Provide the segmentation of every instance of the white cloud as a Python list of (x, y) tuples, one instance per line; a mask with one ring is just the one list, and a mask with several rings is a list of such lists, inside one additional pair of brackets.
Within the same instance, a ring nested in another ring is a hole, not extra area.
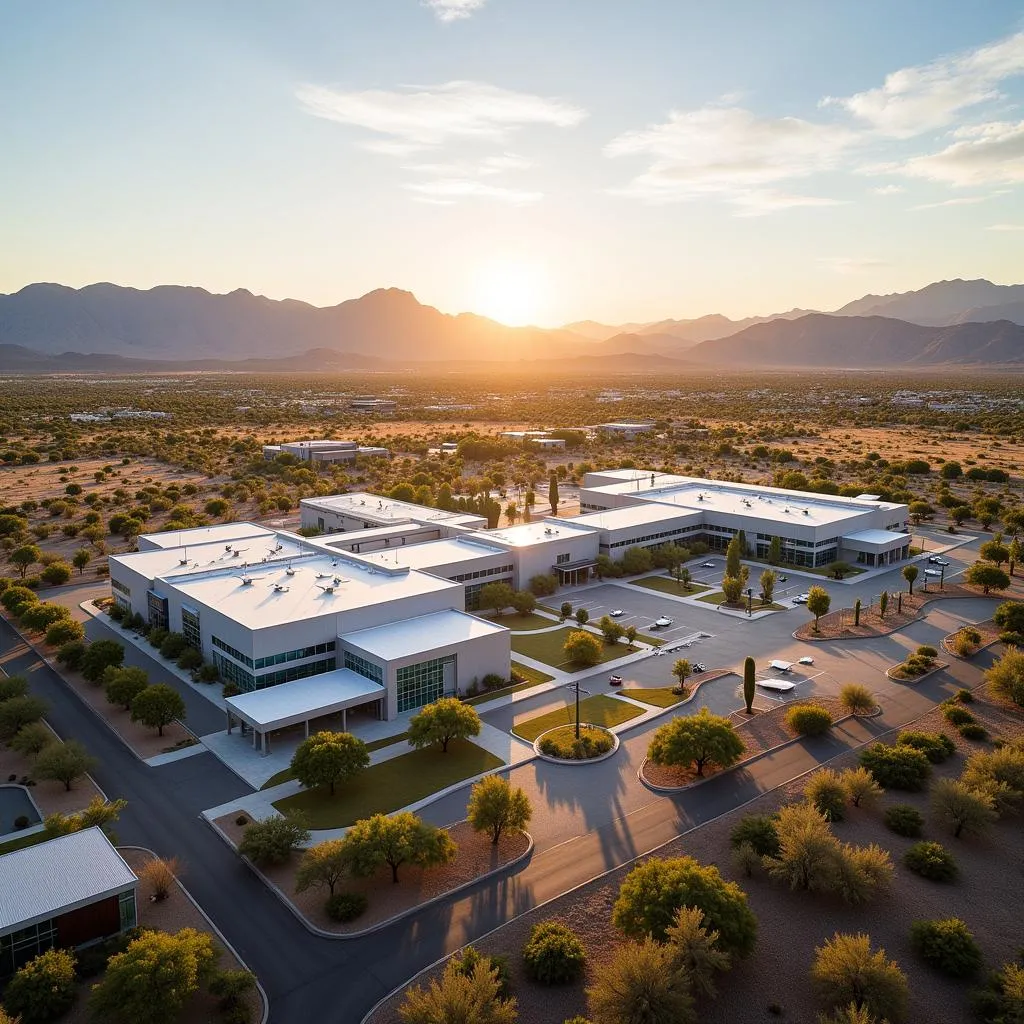
[(845, 98), (826, 97), (821, 105), (838, 105), (880, 133), (897, 138), (908, 138), (952, 124), (960, 112), (984, 102), (1001, 99), (1000, 83), (1004, 80), (1024, 73), (1024, 31), (996, 42), (953, 56), (941, 58), (928, 64), (904, 68), (887, 75), (883, 85)]
[(955, 140), (944, 149), (936, 153), (913, 157), (891, 169), (905, 175), (960, 187), (993, 184), (1014, 184), (1024, 182), (1024, 122), (991, 122), (959, 128), (950, 135)]
[(898, 185), (890, 184), (872, 189), (874, 194), (884, 196), (898, 194), (906, 191), (904, 187)]
[(960, 197), (917, 205), (909, 208), (912, 211), (919, 211), (956, 206), (975, 205), (987, 201), (992, 196), (972, 196), (968, 197)]
[(793, 117), (764, 119), (743, 108), (710, 106), (690, 111), (671, 111), (667, 122), (624, 133), (606, 145), (605, 154), (610, 157), (641, 156), (649, 158), (649, 167), (623, 188), (615, 190), (619, 194), (656, 202), (689, 201), (714, 195), (752, 211), (763, 212), (801, 205), (833, 205), (835, 200), (786, 195), (765, 188), (779, 182), (836, 168), (842, 153), (856, 141), (856, 133), (839, 126), (815, 123)]
[(818, 259), (819, 263), (841, 274), (854, 274), (872, 270), (885, 268), (891, 266), (890, 262), (869, 258), (847, 257), (827, 257)]
[(1013, 232), (1024, 231), (1024, 224), (1000, 223), (989, 225), (987, 230), (1001, 232)]
[(405, 170), (440, 177), (450, 177), (469, 178), (495, 175), (510, 171), (525, 170), (535, 165), (526, 158), (507, 153), (501, 155), (486, 157), (476, 161), (431, 162), (406, 165)]
[(537, 202), (543, 198), (543, 194), (539, 192), (514, 189), (465, 178), (442, 178), (430, 181), (404, 184), (405, 188), (415, 193), (419, 200), (441, 204), (450, 204), (461, 199), (487, 199), (515, 205), (525, 205)]
[(803, 207), (826, 207), (844, 205), (846, 201), (825, 197), (792, 194), (770, 189), (756, 189), (743, 192), (738, 192), (728, 197), (728, 201), (737, 207), (737, 216), (752, 217), (765, 215), (788, 209)]
[(435, 86), (410, 86), (395, 90), (341, 91), (315, 85), (302, 85), (296, 94), (305, 112), (315, 116), (365, 129), (397, 140), (404, 147), (403, 155), (416, 148), (428, 148), (459, 140), (482, 140), (501, 143), (513, 132), (527, 126), (573, 127), (587, 116), (585, 111), (567, 101), (509, 90), (481, 82), (453, 81)]
[(485, 5), (486, 0), (422, 0), (424, 6), (430, 8), (439, 20), (445, 23), (468, 18)]

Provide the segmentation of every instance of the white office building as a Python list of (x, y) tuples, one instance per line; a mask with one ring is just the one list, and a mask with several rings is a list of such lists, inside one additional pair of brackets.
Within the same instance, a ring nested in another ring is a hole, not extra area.
[(377, 446), (365, 446), (353, 441), (313, 440), (306, 440), (278, 444), (263, 445), (262, 451), (264, 460), (270, 461), (283, 454), (290, 455), (301, 461), (316, 464), (352, 464), (359, 458), (389, 458), (391, 454), (389, 449)]

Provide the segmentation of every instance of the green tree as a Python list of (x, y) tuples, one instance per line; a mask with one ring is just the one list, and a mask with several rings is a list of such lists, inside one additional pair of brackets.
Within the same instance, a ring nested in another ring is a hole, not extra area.
[(101, 981), (93, 987), (89, 1006), (97, 1018), (122, 1024), (171, 1024), (178, 1019), (188, 1001), (199, 989), (211, 972), (216, 958), (211, 935), (186, 927), (173, 934), (148, 930), (131, 942), (123, 953), (116, 954), (110, 958)]
[(632, 648), (635, 644), (636, 639), (638, 635), (638, 628), (634, 625), (630, 624), (625, 627), (623, 633), (628, 645)]
[(54, 742), (54, 734), (41, 720), (23, 725), (9, 742), (10, 748), (25, 756), (33, 756), (37, 754), (45, 747)]
[(125, 653), (124, 647), (115, 640), (99, 640), (91, 642), (87, 647), (81, 663), (81, 673), (90, 682), (99, 683), (108, 667), (113, 666), (119, 667), (123, 664)]
[(702, 777), (705, 765), (716, 765), (723, 768), (731, 766), (739, 759), (745, 748), (743, 741), (736, 732), (728, 718), (712, 715), (705, 706), (697, 714), (675, 718), (663, 725), (655, 732), (648, 749), (648, 756), (655, 764), (681, 766), (694, 765), (697, 777)]
[(742, 601), (743, 581), (738, 577), (730, 575), (725, 575), (721, 584), (726, 603), (732, 605), (739, 605)]
[(773, 598), (774, 590), (778, 577), (776, 573), (770, 569), (766, 569), (760, 574), (759, 581), (762, 599), (765, 604), (771, 604)]
[(72, 575), (71, 569), (64, 561), (53, 561), (42, 570), (41, 577), (44, 583), (53, 586), (59, 586), (68, 582)]
[(42, 699), (31, 696), (21, 696), (11, 698), (0, 703), (0, 742), (8, 742), (25, 726), (38, 721), (44, 717), (48, 710), (48, 704)]
[(536, 610), (537, 600), (534, 594), (529, 590), (514, 591), (511, 604), (514, 610), (519, 616), (527, 616)]
[(918, 576), (918, 567), (912, 564), (908, 564), (902, 570), (902, 575), (908, 584), (908, 592), (912, 597), (914, 583)]
[(26, 697), (29, 693), (29, 684), (26, 677), (19, 675), (13, 676), (0, 676), (0, 702), (12, 699), (18, 697)]
[(740, 577), (741, 559), (743, 554), (738, 536), (734, 536), (730, 541), (726, 550), (726, 568), (725, 575), (736, 578)]
[(982, 544), (979, 549), (979, 554), (980, 558), (993, 563), (998, 566), (1009, 560), (1009, 552), (1008, 547), (998, 540), (991, 540)]
[(515, 998), (501, 998), (498, 972), (488, 958), (480, 957), (468, 973), (462, 972), (454, 959), (449, 961), (440, 980), (432, 979), (426, 990), (416, 985), (405, 992), (405, 1000), (399, 1008), (399, 1014), (404, 1024), (445, 1024), (459, 1022), (463, 1024), (516, 1024), (518, 1017)]
[(951, 827), (955, 838), (965, 834), (979, 834), (985, 832), (996, 818), (995, 802), (992, 796), (984, 792), (973, 790), (962, 781), (950, 779), (938, 779), (931, 788), (931, 804), (933, 813)]
[(632, 869), (623, 881), (612, 913), (612, 923), (627, 937), (637, 939), (649, 936), (660, 942), (664, 941), (680, 907), (695, 907), (703, 912), (705, 928), (719, 932), (718, 944), (723, 951), (742, 958), (753, 951), (757, 934), (757, 920), (748, 905), (746, 895), (740, 887), (723, 879), (718, 869), (712, 865), (703, 866), (689, 856), (668, 859), (653, 858)]
[(831, 601), (829, 593), (823, 588), (819, 586), (812, 586), (808, 592), (807, 607), (810, 612), (814, 615), (814, 630), (817, 634), (819, 630), (819, 620), (821, 616), (827, 614), (829, 610)]
[(628, 943), (618, 948), (611, 961), (603, 965), (593, 985), (587, 989), (588, 1010), (592, 1018), (602, 1024), (695, 1024), (697, 1019), (689, 982), (685, 975), (674, 968), (674, 954), (669, 946), (645, 938), (642, 942)]
[(678, 682), (679, 688), (685, 689), (686, 681), (692, 673), (692, 667), (690, 662), (686, 659), (678, 659), (673, 663), (672, 672)]
[(855, 601), (854, 608), (854, 627), (860, 627), (860, 617), (862, 604), (859, 598)]
[(88, 565), (92, 558), (92, 554), (90, 550), (86, 548), (79, 548), (73, 555), (72, 563), (76, 569), (78, 569), (80, 575), (84, 574), (84, 570)]
[(17, 548), (10, 554), (9, 559), (12, 564), (18, 569), (20, 577), (24, 578), (29, 567), (39, 561), (42, 554), (40, 548), (35, 545), (24, 545)]
[(315, 887), (327, 887), (330, 895), (334, 895), (336, 885), (348, 872), (343, 840), (337, 839), (320, 843), (305, 851), (296, 873), (295, 892), (300, 893)]
[(989, 594), (991, 590), (1005, 590), (1010, 584), (1010, 578), (1007, 573), (995, 565), (979, 561), (970, 566), (965, 576), (965, 580), (969, 584), (982, 587), (984, 594)]
[(480, 590), (479, 603), (482, 609), (490, 609), (494, 611), (496, 616), (500, 617), (506, 607), (513, 605), (514, 591), (507, 583), (497, 582), (485, 584)]
[(108, 666), (103, 673), (103, 685), (108, 702), (122, 707), (126, 710), (130, 709), (132, 702), (137, 695), (149, 685), (148, 675), (143, 669), (133, 666), (118, 667), (114, 666)]
[(48, 645), (58, 647), (70, 642), (84, 640), (84, 628), (81, 623), (69, 618), (63, 618), (54, 622), (46, 629), (45, 641)]
[(631, 575), (649, 572), (653, 567), (653, 557), (649, 549), (637, 546), (633, 546), (626, 549), (621, 558), (621, 564), (624, 574)]
[(840, 775), (840, 781), (843, 787), (847, 798), (854, 807), (862, 806), (867, 807), (877, 804), (881, 798), (883, 791), (871, 774), (863, 766), (844, 770)]
[(698, 994), (705, 998), (713, 998), (716, 994), (715, 975), (728, 970), (731, 964), (731, 957), (718, 947), (719, 933), (706, 927), (703, 911), (696, 907), (680, 907), (677, 911), (673, 923), (666, 931), (666, 941), (674, 955), (674, 965), (677, 971), (682, 971)]
[(766, 868), (771, 878), (788, 884), (792, 890), (810, 891), (830, 891), (835, 887), (837, 863), (841, 853), (840, 843), (832, 833), (825, 816), (815, 807), (808, 803), (785, 805), (777, 814), (776, 831), (779, 843), (779, 853), (766, 859)]
[(291, 760), (291, 769), (297, 780), (307, 789), (327, 785), (331, 796), (335, 795), (335, 784), (349, 780), (370, 765), (370, 754), (364, 741), (346, 732), (321, 731), (310, 736), (299, 744)]
[(869, 936), (865, 934), (856, 935), (837, 933), (834, 937), (816, 950), (811, 976), (820, 997), (829, 1009), (852, 1005), (892, 1024), (900, 1024), (906, 1017), (909, 990), (906, 978), (895, 962), (888, 959), (882, 949), (872, 952)]
[(74, 953), (65, 949), (49, 949), (35, 957), (17, 971), (8, 983), (4, 993), (4, 1008), (23, 1024), (45, 1024), (62, 1016), (71, 1008), (76, 996), (76, 959)]
[(293, 814), (284, 816), (275, 815), (267, 818), (254, 821), (246, 827), (238, 846), (239, 854), (249, 858), (256, 866), (282, 864), (288, 860), (293, 850), (310, 839), (310, 833), (303, 818), (298, 815)]
[(33, 768), (33, 774), (38, 780), (63, 782), (66, 791), (70, 791), (74, 782), (93, 769), (99, 761), (91, 756), (80, 742), (73, 740), (65, 742), (54, 742), (46, 746), (38, 753)]
[(1024, 601), (1007, 601), (999, 605), (993, 614), (993, 620), (996, 626), (1002, 631), (1018, 632), (1024, 634)]
[(443, 752), (447, 752), (450, 741), (479, 735), (481, 726), (479, 716), (474, 707), (464, 703), (456, 698), (442, 698), (426, 706), (410, 720), (407, 740), (410, 745), (418, 749), (440, 743)]
[(549, 481), (549, 502), (552, 516), (556, 516), (559, 503), (558, 479), (556, 472), (551, 471)]
[(1024, 650), (1008, 646), (1004, 653), (985, 673), (985, 679), (994, 693), (1003, 698), (1010, 700), (1019, 706), (1024, 707)]
[(585, 625), (589, 620), (589, 613), (587, 609), (583, 607), (578, 607), (574, 616), (578, 624), (581, 626)]
[(771, 565), (776, 565), (780, 563), (782, 559), (782, 549), (781, 538), (777, 536), (773, 536), (770, 541), (768, 556), (768, 560)]
[(591, 633), (584, 630), (576, 630), (569, 633), (563, 646), (563, 650), (567, 661), (579, 665), (589, 667), (599, 663), (602, 656), (602, 649), (601, 642)]
[(185, 702), (179, 693), (169, 685), (160, 683), (148, 686), (136, 695), (130, 706), (130, 716), (132, 721), (137, 721), (149, 727), (157, 729), (159, 737), (163, 735), (163, 728), (171, 723), (176, 719), (184, 717), (186, 709)]
[(613, 619), (606, 615), (598, 621), (597, 626), (601, 631), (604, 639), (607, 644), (618, 644), (624, 633), (624, 628)]
[(753, 713), (753, 703), (755, 698), (756, 672), (755, 660), (749, 656), (744, 659), (743, 674), (743, 691), (745, 706), (745, 712), (749, 715)]
[(523, 789), (512, 787), (508, 780), (498, 775), (489, 775), (472, 786), (467, 811), (468, 820), (475, 831), (489, 833), (493, 844), (497, 845), (503, 832), (507, 830), (523, 830), (532, 818), (532, 808), (529, 798)]
[(360, 876), (371, 876), (384, 864), (391, 868), (393, 882), (398, 883), (398, 869), (404, 863), (412, 863), (422, 868), (428, 868), (450, 863), (457, 853), (457, 848), (446, 830), (427, 824), (409, 811), (388, 816), (381, 813), (357, 822), (349, 830), (344, 839), (346, 861), (353, 874)]

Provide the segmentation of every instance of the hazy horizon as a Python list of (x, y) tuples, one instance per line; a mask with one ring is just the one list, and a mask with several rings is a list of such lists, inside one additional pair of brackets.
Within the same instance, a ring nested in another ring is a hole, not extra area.
[(79, 287), (102, 280), (137, 288), (181, 284), (331, 305), (382, 287), (398, 287), (445, 312), (475, 312), (509, 324), (559, 325), (585, 318), (615, 324), (722, 313), (735, 319), (799, 308), (830, 310), (867, 293), (905, 292), (942, 279), (1023, 280), (1024, 7), (1000, 0), (978, 7), (952, 1), (849, 5), (798, 0), (781, 10), (750, 0), (719, 8), (662, 0), (543, 3), (539, 0), (387, 0), (338, 8), (322, 0), (251, 4), (243, 21), (229, 4), (186, 0), (172, 7), (115, 0), (94, 8), (58, 0), (8, 9), (0, 47), (0, 121), (9, 155), (0, 170), (0, 211), (6, 244), (0, 252), (0, 293), (43, 280)]

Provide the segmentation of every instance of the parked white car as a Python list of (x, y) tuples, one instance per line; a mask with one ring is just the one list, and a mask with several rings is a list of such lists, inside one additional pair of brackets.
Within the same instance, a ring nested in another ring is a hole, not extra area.
[(810, 594), (806, 592), (800, 594), (793, 598), (794, 604), (798, 604), (802, 605), (807, 603), (809, 599)]
[(624, 609), (612, 609), (609, 613), (612, 618), (616, 618), (624, 615)]

